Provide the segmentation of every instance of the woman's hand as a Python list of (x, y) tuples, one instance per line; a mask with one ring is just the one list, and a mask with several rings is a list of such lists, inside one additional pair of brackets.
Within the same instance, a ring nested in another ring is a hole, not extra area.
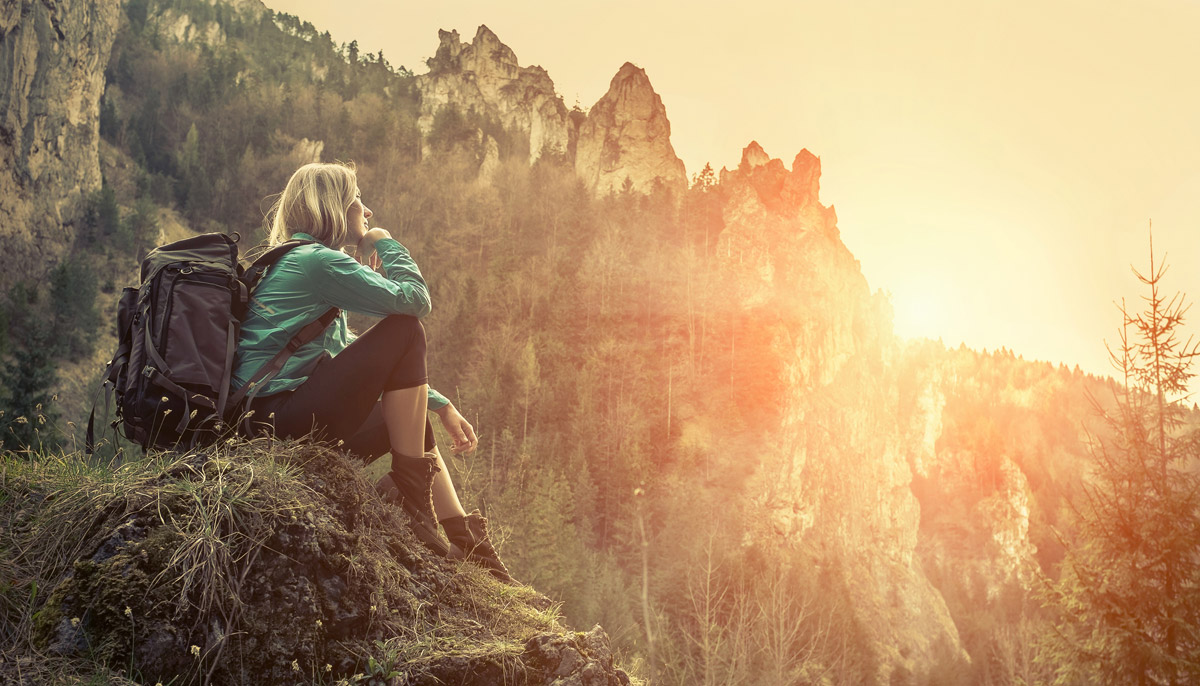
[(387, 230), (376, 227), (366, 231), (357, 239), (355, 257), (360, 263), (367, 266), (372, 269), (378, 269), (381, 265), (381, 261), (375, 249), (375, 243), (382, 238), (391, 238), (391, 234)]
[(445, 406), (434, 411), (439, 417), (443, 426), (453, 442), (451, 449), (452, 453), (471, 453), (476, 449), (478, 441), (474, 430), (470, 423), (460, 414), (451, 402)]

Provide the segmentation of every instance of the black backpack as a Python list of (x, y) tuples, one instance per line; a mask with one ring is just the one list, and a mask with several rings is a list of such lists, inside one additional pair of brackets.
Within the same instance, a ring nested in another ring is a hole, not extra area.
[[(117, 319), (119, 342), (101, 383), (107, 399), (116, 396), (116, 415), (111, 425), (144, 449), (188, 448), (213, 442), (237, 425), (243, 401), (276, 374), (294, 351), (320, 334), (340, 312), (334, 307), (306, 326), (240, 390), (229, 388), (239, 331), (252, 291), (272, 264), (293, 248), (314, 241), (291, 240), (273, 247), (244, 269), (239, 262), (236, 237), (210, 232), (153, 249), (141, 264), (141, 285), (124, 289), (118, 308)], [(87, 428), (87, 453), (94, 451), (95, 404)]]

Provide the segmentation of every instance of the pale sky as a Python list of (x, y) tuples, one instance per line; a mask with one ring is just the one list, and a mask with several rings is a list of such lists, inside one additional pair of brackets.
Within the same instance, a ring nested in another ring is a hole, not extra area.
[[(1029, 359), (1078, 364), (1088, 372), (1110, 374), (1103, 340), (1115, 341), (1120, 318), (1112, 302), (1141, 295), (1128, 265), (1148, 262), (1147, 224), (1154, 220), (1156, 254), (1168, 253), (1167, 289), (1200, 296), (1200, 0), (1145, 0), (1133, 2), (927, 0), (852, 2), (709, 1), (508, 2), (398, 3), (388, 0), (266, 0), (269, 7), (301, 16), (342, 43), (357, 39), (363, 51), (383, 51), (390, 62), (423, 73), (438, 44), (437, 29), (457, 30), (467, 42), (484, 23), (527, 64), (545, 67), (568, 106), (591, 107), (626, 60), (645, 69), (671, 120), (673, 144), (691, 176), (705, 164), (734, 167), (751, 139), (788, 164), (805, 147), (822, 159), (821, 201), (836, 206), (843, 240), (858, 259), (871, 288), (892, 293), (898, 334), (989, 350), (1004, 346)], [(1200, 333), (1200, 308), (1194, 310), (1186, 331)]]

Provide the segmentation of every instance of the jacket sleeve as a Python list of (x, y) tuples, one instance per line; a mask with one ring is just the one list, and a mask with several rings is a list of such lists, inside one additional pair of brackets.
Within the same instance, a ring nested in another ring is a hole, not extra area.
[(441, 409), (450, 404), (450, 401), (442, 394), (431, 386), (428, 388), (427, 399), (428, 409), (432, 411)]
[(375, 247), (381, 259), (386, 276), (379, 274), (342, 252), (330, 249), (318, 250), (319, 264), (309, 272), (313, 289), (326, 304), (346, 310), (380, 317), (395, 314), (409, 315), (422, 318), (430, 314), (431, 306), (428, 288), (417, 266), (404, 246), (395, 240), (386, 238), (378, 240)]

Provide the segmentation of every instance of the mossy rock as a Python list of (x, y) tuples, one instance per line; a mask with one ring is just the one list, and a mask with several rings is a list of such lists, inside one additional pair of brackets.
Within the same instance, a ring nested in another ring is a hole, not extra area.
[[(479, 568), (438, 558), (416, 542), (403, 512), (379, 500), (357, 464), (336, 452), (307, 444), (236, 445), (130, 468), (107, 486), (82, 486), (94, 496), (71, 513), (89, 512), (87, 528), (44, 515), (38, 530), (48, 536), (56, 527), (79, 537), (78, 552), (32, 620), (32, 647), (64, 660), (86, 660), (147, 683), (363, 683), (559, 684), (628, 684), (628, 678), (614, 666), (607, 638), (598, 627), (588, 634), (565, 633), (545, 598), (526, 587), (501, 585)], [(53, 495), (55, 486), (42, 471), (37, 478), (10, 478), (4, 486)]]

